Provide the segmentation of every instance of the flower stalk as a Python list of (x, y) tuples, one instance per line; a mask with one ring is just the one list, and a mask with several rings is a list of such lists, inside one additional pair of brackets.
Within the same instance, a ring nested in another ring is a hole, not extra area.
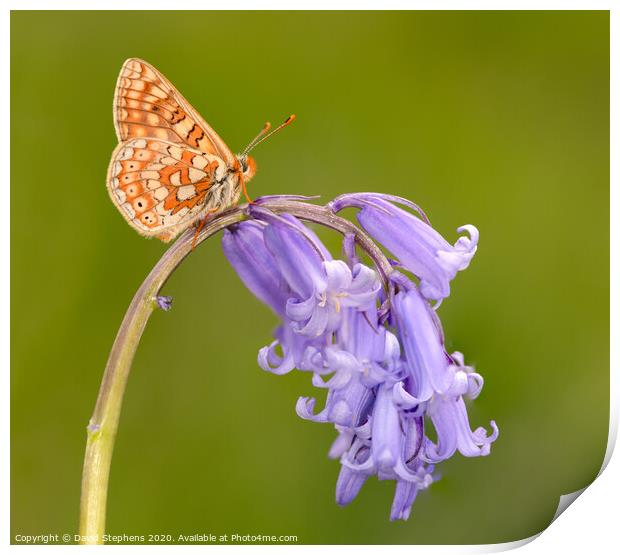
[[(104, 373), (94, 411), (87, 427), (87, 439), (82, 478), (79, 532), (82, 544), (99, 544), (104, 543), (108, 483), (113, 450), (121, 412), (124, 393), (134, 357), (143, 332), (152, 313), (158, 307), (164, 309), (159, 296), (161, 289), (174, 271), (191, 252), (195, 229), (189, 229), (168, 249), (146, 278), (134, 296), (124, 318), (113, 345)], [(218, 232), (251, 216), (254, 206), (258, 210), (267, 210), (275, 214), (289, 214), (306, 221), (316, 223), (335, 230), (354, 240), (361, 249), (365, 251), (376, 267), (383, 285), (387, 290), (390, 285), (388, 278), (392, 270), (390, 262), (367, 234), (349, 221), (336, 215), (330, 208), (306, 203), (303, 197), (290, 197), (274, 196), (258, 198), (254, 205), (243, 205), (227, 211), (210, 220), (203, 228), (196, 239), (196, 246)]]

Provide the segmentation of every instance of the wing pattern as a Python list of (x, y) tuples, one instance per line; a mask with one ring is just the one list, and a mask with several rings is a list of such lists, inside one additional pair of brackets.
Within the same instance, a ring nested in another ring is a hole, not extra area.
[(119, 142), (132, 138), (152, 137), (173, 142), (181, 142), (206, 153), (216, 155), (229, 164), (234, 163), (234, 155), (221, 139), (166, 78), (147, 62), (136, 59), (129, 59), (124, 64), (118, 78), (114, 102), (115, 126)]
[(146, 236), (156, 236), (163, 240), (169, 240), (180, 231), (206, 212), (218, 212), (225, 203), (234, 200), (230, 196), (231, 182), (225, 163), (218, 157), (171, 142), (154, 139), (132, 139), (119, 145), (113, 154), (108, 173), (108, 188), (113, 201), (129, 222), (137, 231)]

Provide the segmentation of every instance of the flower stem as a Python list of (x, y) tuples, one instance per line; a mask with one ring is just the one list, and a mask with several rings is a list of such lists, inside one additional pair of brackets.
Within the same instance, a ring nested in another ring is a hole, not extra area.
[[(155, 298), (172, 273), (190, 252), (195, 230), (192, 228), (182, 235), (166, 252), (147, 277), (132, 299), (117, 335), (106, 366), (94, 411), (87, 428), (87, 442), (83, 469), (79, 527), (80, 543), (87, 544), (102, 543), (105, 529), (106, 505), (110, 466), (125, 388), (133, 359), (146, 324), (156, 305)], [(196, 243), (201, 242), (220, 230), (245, 218), (242, 211), (235, 209), (209, 222), (201, 231)]]
[[(111, 461), (122, 405), (124, 393), (133, 359), (143, 332), (151, 314), (156, 307), (155, 299), (172, 273), (191, 252), (195, 232), (194, 228), (190, 228), (168, 249), (146, 278), (134, 296), (124, 318), (113, 345), (104, 373), (94, 411), (87, 427), (87, 440), (82, 479), (79, 532), (81, 544), (102, 544), (105, 528), (107, 494)], [(329, 208), (305, 203), (291, 198), (265, 197), (259, 200), (261, 206), (275, 213), (287, 213), (308, 221), (320, 224), (338, 231), (344, 235), (353, 235), (357, 243), (369, 255), (376, 267), (386, 289), (389, 285), (388, 276), (392, 269), (388, 260), (368, 236), (351, 222), (334, 214)], [(246, 219), (252, 208), (244, 205), (222, 213), (208, 222), (200, 232), (196, 240), (196, 246), (222, 229)]]

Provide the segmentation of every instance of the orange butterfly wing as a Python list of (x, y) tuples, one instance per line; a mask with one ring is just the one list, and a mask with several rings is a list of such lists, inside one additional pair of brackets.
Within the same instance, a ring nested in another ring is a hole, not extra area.
[(113, 202), (131, 226), (144, 236), (155, 236), (164, 241), (169, 241), (199, 218), (222, 210), (238, 200), (240, 191), (238, 174), (239, 162), (223, 141), (167, 79), (151, 65), (142, 60), (132, 58), (125, 61), (118, 78), (114, 100), (114, 122), (119, 144), (113, 153), (108, 172), (108, 190)]
[(225, 162), (217, 156), (177, 143), (151, 138), (139, 138), (126, 141), (118, 145), (113, 153), (108, 172), (108, 189), (111, 199), (132, 227), (144, 236), (155, 236), (164, 241), (169, 241), (203, 215), (218, 212), (237, 201), (239, 196), (239, 188), (235, 186), (235, 175), (229, 173)]
[(182, 143), (206, 153), (218, 156), (230, 166), (235, 164), (236, 158), (224, 142), (165, 77), (150, 64), (140, 59), (130, 58), (124, 63), (118, 78), (114, 100), (114, 111), (115, 127), (119, 143), (128, 139), (147, 137)]

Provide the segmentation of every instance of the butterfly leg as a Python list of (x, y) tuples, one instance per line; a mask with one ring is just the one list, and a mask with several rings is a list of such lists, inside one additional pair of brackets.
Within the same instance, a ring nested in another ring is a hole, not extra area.
[(254, 202), (250, 197), (248, 194), (245, 182), (245, 180), (242, 184), (242, 189), (243, 193), (249, 204), (254, 204)]
[(200, 233), (200, 232), (206, 223), (208, 217), (204, 217), (199, 220), (196, 226), (196, 230), (192, 241), (191, 251), (192, 250), (193, 252), (196, 246), (197, 239)]
[(199, 219), (196, 225), (196, 230), (192, 241), (192, 245), (191, 249), (192, 251), (195, 249), (197, 240), (199, 235), (209, 218), (215, 213), (220, 212), (220, 208), (215, 208), (207, 211), (204, 217)]

